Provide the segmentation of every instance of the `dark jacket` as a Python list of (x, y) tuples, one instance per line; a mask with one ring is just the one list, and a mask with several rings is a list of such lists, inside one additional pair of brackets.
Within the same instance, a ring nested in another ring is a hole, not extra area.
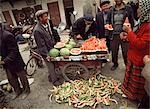
[[(126, 5), (125, 3), (125, 13), (126, 15), (124, 16), (127, 16), (129, 20), (129, 24), (130, 22), (132, 29), (134, 25), (134, 20), (133, 11), (130, 5)], [(108, 24), (112, 24), (113, 26), (114, 22), (114, 16), (115, 6), (113, 6), (110, 10), (108, 15), (107, 22)], [(125, 22), (125, 17), (124, 20)]]
[(44, 27), (43, 27), (41, 23), (38, 22), (34, 29), (33, 34), (35, 38), (36, 43), (38, 48), (38, 52), (42, 55), (42, 57), (46, 58), (48, 54), (49, 50), (53, 48), (56, 42), (60, 40), (59, 35), (58, 37), (57, 30), (56, 32), (53, 28), (53, 26), (50, 20), (50, 25), (52, 33), (52, 35), (48, 33)]
[(99, 38), (103, 38), (105, 34), (104, 21), (103, 12), (98, 12), (96, 15), (96, 26), (98, 35), (97, 33), (97, 35)]
[(2, 41), (1, 50), (2, 59), (5, 63), (4, 68), (9, 70), (10, 72), (14, 73), (22, 71), (24, 68), (25, 64), (23, 60), (19, 51), (19, 49), (17, 43), (17, 42), (14, 35), (7, 31), (3, 30), (2, 33), (4, 33), (0, 35), (2, 35), (0, 39), (2, 40), (1, 43)]
[(73, 37), (77, 35), (81, 35), (81, 37), (85, 40), (89, 38), (87, 37), (91, 34), (90, 33), (94, 36), (96, 36), (96, 24), (94, 20), (90, 27), (88, 31), (85, 33), (85, 31), (86, 25), (83, 17), (81, 18), (80, 18), (73, 24), (71, 33), (69, 34)]

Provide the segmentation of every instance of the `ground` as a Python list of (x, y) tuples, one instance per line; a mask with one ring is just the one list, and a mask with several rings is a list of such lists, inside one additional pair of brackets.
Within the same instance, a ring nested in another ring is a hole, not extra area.
[[(54, 102), (49, 102), (48, 97), (48, 96), (50, 93), (49, 89), (52, 89), (52, 84), (48, 82), (48, 78), (47, 77), (48, 75), (46, 67), (42, 68), (37, 70), (34, 76), (33, 76), (35, 80), (33, 84), (29, 87), (31, 87), (31, 92), (28, 97), (24, 100), (19, 99), (19, 98), (14, 100), (8, 99), (8, 103), (10, 107), (13, 107), (13, 109), (73, 109), (73, 107), (72, 106), (68, 106), (68, 104), (59, 104)], [(125, 70), (125, 67), (122, 58), (121, 54), (120, 52), (119, 59), (119, 65), (118, 69), (114, 71), (110, 71), (112, 64), (113, 63), (109, 62), (102, 68), (102, 74), (108, 76), (112, 77), (123, 82)], [(119, 107), (126, 104), (128, 105), (128, 109), (136, 109), (137, 107), (136, 103), (130, 101), (126, 99), (121, 97), (122, 96), (118, 96), (117, 99), (120, 103), (117, 105), (112, 103), (110, 107), (106, 107), (105, 109), (119, 109)], [(27, 45), (23, 45), (23, 49), (21, 45), (20, 48), (20, 50), (24, 60), (27, 61), (29, 54), (29, 52), (25, 51), (23, 51), (24, 46), (26, 46)], [(7, 78), (4, 71), (0, 70), (0, 81)], [(11, 94), (8, 94), (7, 98), (9, 98)], [(99, 107), (98, 105), (97, 109), (101, 109), (99, 104)], [(84, 109), (89, 109), (88, 107)]]

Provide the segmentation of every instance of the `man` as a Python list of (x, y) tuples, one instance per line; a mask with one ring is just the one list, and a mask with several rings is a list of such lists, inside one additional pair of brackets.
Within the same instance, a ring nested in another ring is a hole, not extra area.
[[(8, 79), (9, 82), (14, 89), (14, 90), (16, 94), (11, 98), (14, 99), (20, 95), (22, 94), (21, 98), (24, 99), (25, 99), (30, 92), (29, 84), (26, 76), (26, 71), (24, 70), (25, 64), (20, 54), (18, 46), (14, 35), (7, 31), (2, 28), (2, 24), (1, 23), (0, 30), (0, 51), (2, 58), (0, 61), (0, 65), (3, 65), (6, 71), (6, 72)], [(22, 84), (23, 88), (24, 89), (21, 89), (20, 84), (18, 80), (18, 78), (19, 78)]]
[(119, 36), (122, 31), (123, 25), (127, 16), (128, 20), (129, 18), (129, 22), (131, 25), (132, 28), (134, 24), (134, 20), (132, 8), (128, 5), (127, 5), (122, 1), (124, 0), (114, 0), (116, 4), (111, 9), (108, 15), (107, 22), (107, 24), (111, 24), (113, 28), (112, 38), (111, 45), (112, 57), (112, 61), (114, 65), (111, 68), (112, 72), (113, 71), (118, 67), (118, 57), (119, 45), (121, 45), (122, 51), (123, 56), (125, 65), (127, 64), (127, 55), (128, 45), (128, 41), (124, 41), (120, 39), (120, 36)]
[(105, 29), (104, 25), (106, 25), (106, 22), (108, 14), (110, 7), (110, 1), (108, 0), (101, 0), (100, 7), (102, 11), (97, 13), (96, 15), (96, 19), (97, 31), (98, 35), (97, 33), (98, 38), (106, 38), (107, 45), (109, 52), (110, 50), (110, 37), (109, 37), (111, 32), (106, 29)]
[(87, 37), (91, 35), (91, 34), (95, 36), (96, 36), (96, 24), (94, 20), (93, 21), (94, 17), (91, 15), (88, 14), (86, 15), (85, 16), (78, 19), (77, 18), (77, 22), (76, 20), (72, 27), (72, 31), (71, 31), (70, 35), (76, 39), (81, 39), (85, 40), (89, 38)]
[(52, 62), (48, 62), (47, 59), (49, 50), (53, 48), (56, 43), (56, 41), (59, 41), (60, 39), (56, 31), (54, 31), (51, 20), (49, 24), (48, 20), (49, 22), (48, 17), (48, 11), (44, 10), (40, 10), (36, 12), (35, 15), (38, 21), (34, 29), (33, 34), (35, 38), (35, 39), (38, 49), (39, 52), (43, 58), (48, 68), (49, 76), (48, 75), (49, 81), (53, 83), (53, 85), (57, 85), (56, 86), (60, 84), (60, 83), (57, 77), (55, 72), (54, 65)]

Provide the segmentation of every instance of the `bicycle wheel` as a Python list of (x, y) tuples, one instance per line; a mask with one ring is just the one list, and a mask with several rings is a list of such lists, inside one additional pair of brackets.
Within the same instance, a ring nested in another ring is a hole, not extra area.
[(37, 67), (37, 60), (35, 58), (31, 57), (27, 63), (26, 68), (25, 68), (28, 76), (32, 76), (35, 72)]
[(76, 80), (81, 79), (88, 79), (90, 75), (89, 76), (89, 72), (88, 68), (80, 63), (76, 62), (72, 62), (67, 64), (63, 67), (62, 72), (63, 76), (66, 81)]

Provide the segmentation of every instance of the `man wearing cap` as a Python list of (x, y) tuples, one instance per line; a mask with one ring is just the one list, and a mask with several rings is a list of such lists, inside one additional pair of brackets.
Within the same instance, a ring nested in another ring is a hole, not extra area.
[(118, 66), (118, 55), (119, 47), (121, 44), (123, 58), (124, 60), (125, 66), (127, 63), (127, 57), (128, 45), (128, 41), (122, 40), (120, 38), (120, 34), (123, 30), (123, 25), (125, 21), (126, 18), (130, 19), (129, 20), (128, 24), (129, 23), (130, 23), (132, 28), (134, 25), (134, 21), (133, 12), (131, 6), (127, 5), (122, 1), (124, 0), (114, 0), (116, 4), (110, 9), (107, 19), (107, 24), (112, 25), (113, 29), (111, 43), (112, 58), (113, 66), (112, 65), (111, 70), (114, 71)]
[(35, 17), (36, 16), (38, 22), (37, 23), (34, 29), (33, 34), (35, 38), (35, 39), (38, 49), (39, 52), (45, 61), (46, 64), (48, 68), (49, 76), (48, 75), (49, 81), (53, 83), (53, 85), (57, 85), (56, 86), (60, 84), (60, 83), (56, 75), (54, 68), (54, 64), (52, 62), (48, 62), (47, 59), (48, 53), (54, 46), (59, 39), (59, 37), (56, 31), (54, 31), (51, 20), (49, 23), (48, 16), (48, 11), (44, 10), (40, 10), (35, 13)]
[(107, 46), (110, 52), (110, 41), (109, 37), (111, 32), (106, 29), (105, 29), (104, 25), (106, 25), (106, 22), (108, 14), (110, 7), (110, 1), (108, 0), (101, 0), (100, 4), (101, 12), (98, 12), (96, 15), (96, 19), (97, 31), (98, 35), (97, 33), (98, 38), (106, 38)]
[(91, 33), (93, 36), (96, 36), (96, 24), (94, 20), (94, 17), (91, 15), (88, 14), (86, 15), (85, 16), (78, 19), (77, 18), (77, 22), (76, 20), (72, 27), (72, 31), (71, 31), (70, 35), (76, 39), (80, 38), (84, 40), (88, 39), (88, 35), (89, 37)]

